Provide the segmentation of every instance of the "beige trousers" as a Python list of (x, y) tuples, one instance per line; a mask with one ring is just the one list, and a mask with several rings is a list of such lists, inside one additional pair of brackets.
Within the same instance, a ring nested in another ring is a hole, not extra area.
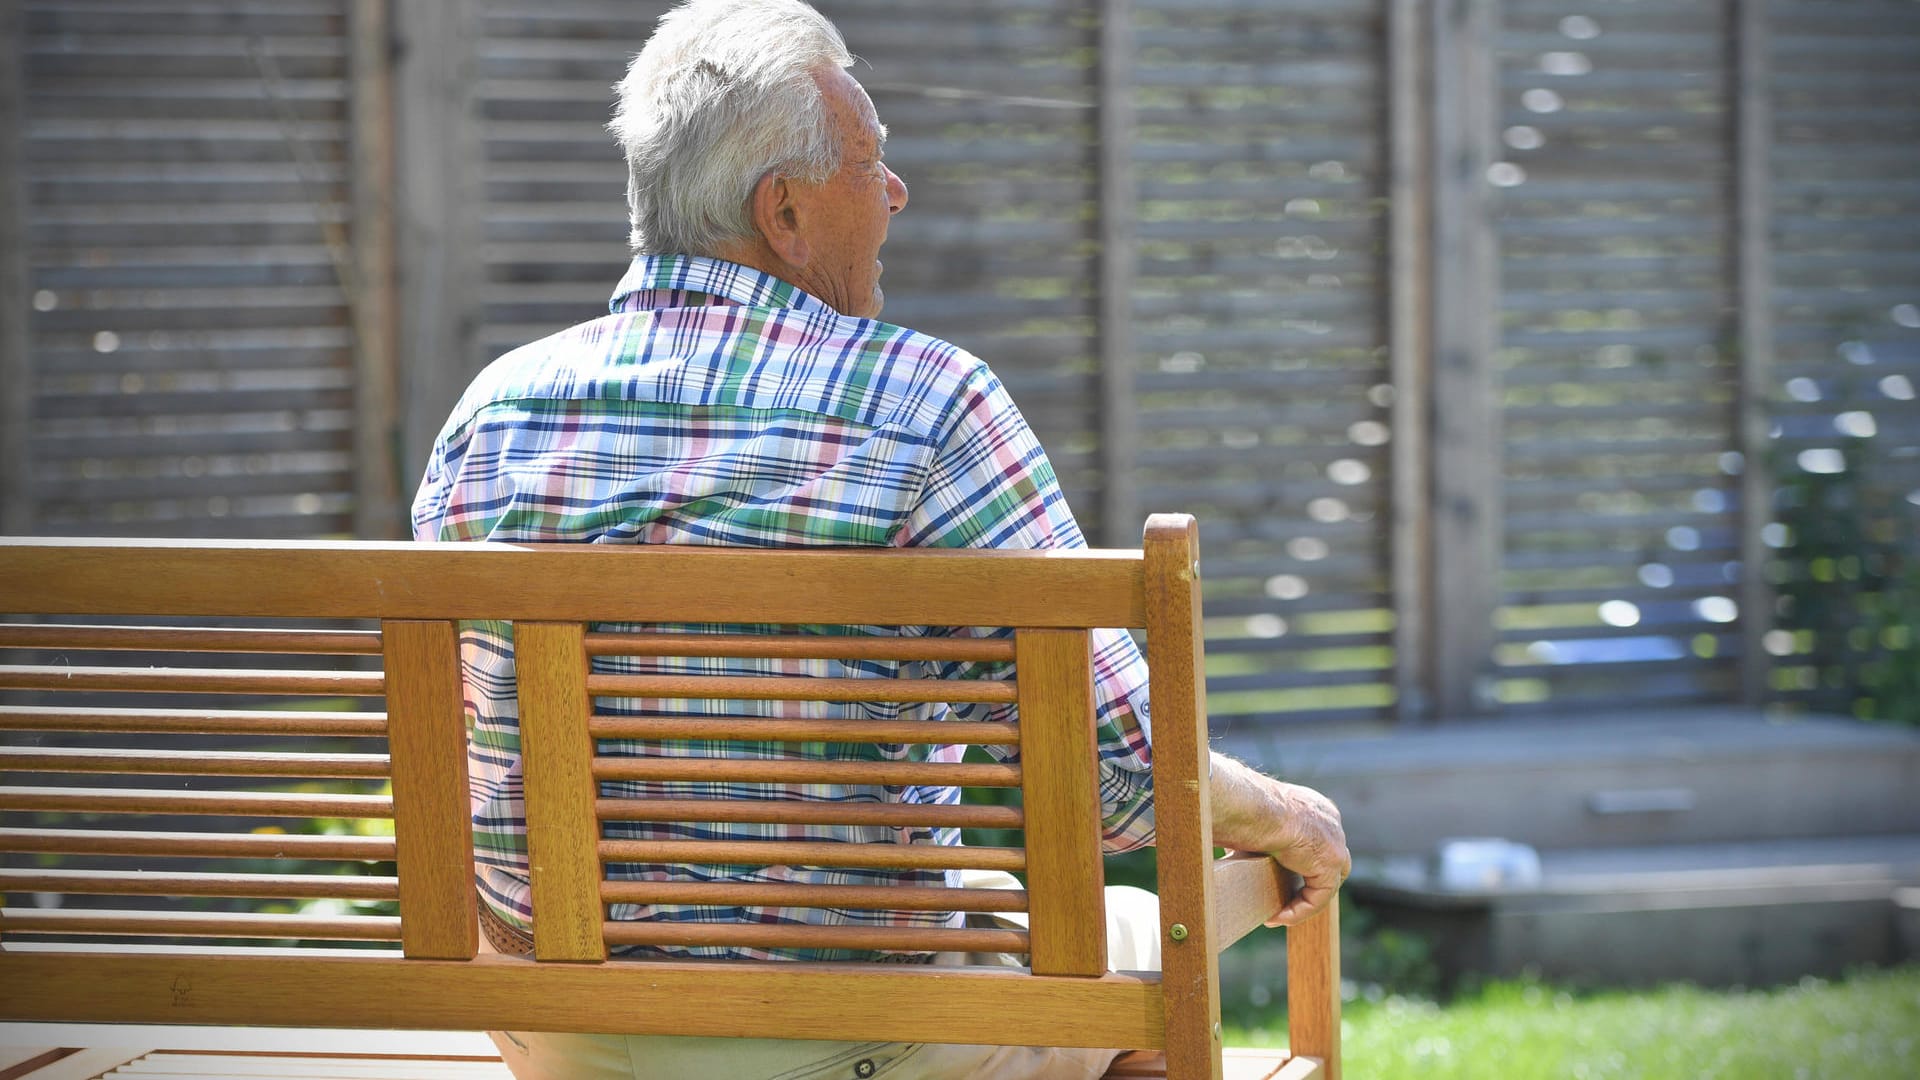
[[(517, 1080), (882, 1080), (954, 1080), (977, 1077), (998, 1080), (1097, 1080), (1122, 1049), (1101, 1049), (657, 1036), (591, 1035), (505, 1031), (489, 1033)], [(1152, 893), (1129, 887), (1109, 887), (1105, 894), (1110, 970), (1160, 970), (1158, 900)], [(1017, 881), (1005, 873), (965, 871), (965, 887), (1017, 887)], [(1018, 965), (1012, 957), (941, 953), (935, 963)], [(996, 916), (1023, 925), (1024, 914)]]

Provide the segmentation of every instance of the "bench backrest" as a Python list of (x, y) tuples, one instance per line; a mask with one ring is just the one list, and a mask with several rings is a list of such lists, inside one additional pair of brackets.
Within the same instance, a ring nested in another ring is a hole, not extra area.
[[(0, 616), (0, 648), (29, 651), (0, 669), (0, 691), (86, 696), (84, 705), (0, 703), (0, 771), (58, 775), (0, 790), (6, 892), (139, 897), (132, 909), (8, 906), (0, 916), (0, 1018), (26, 1020), (540, 1030), (1166, 1048), (1171, 1076), (1219, 1075), (1218, 952), (1280, 905), (1285, 886), (1269, 859), (1211, 858), (1196, 533), (1191, 518), (1150, 519), (1143, 551), (982, 552), (0, 539)], [(1150, 666), (1164, 973), (1106, 972), (1089, 629), (1144, 629)], [(455, 641), (463, 619), (513, 623), (537, 956), (477, 956), (464, 701)], [(688, 738), (672, 718), (595, 716), (594, 701), (610, 697), (784, 700), (1017, 702), (1017, 725), (751, 719), (700, 728), (700, 739), (1017, 744), (1018, 764), (599, 757), (596, 739)], [(702, 636), (705, 655), (1013, 662), (1014, 679), (953, 681), (594, 674), (593, 655), (688, 655), (690, 635), (600, 633), (603, 623), (1011, 627), (1011, 637)], [(906, 889), (607, 881), (604, 865), (628, 862), (1001, 868), (1026, 873), (1025, 891)], [(923, 783), (1020, 788), (1020, 805), (924, 806), (730, 801), (681, 804), (602, 798), (602, 781), (634, 778), (867, 785)], [(605, 839), (603, 822), (668, 818), (1021, 829), (1023, 844), (1003, 847)], [(1029, 930), (615, 922), (605, 917), (610, 902), (1026, 911)], [(608, 960), (610, 943), (1027, 953), (1030, 970), (867, 964)], [(1289, 936), (1293, 1052), (1337, 1062), (1337, 926), (1331, 912)], [(146, 897), (273, 897), (308, 910), (276, 913), (152, 909)], [(332, 870), (392, 863), (392, 874), (284, 873), (283, 859), (332, 861)], [(290, 748), (203, 749), (209, 737), (299, 738)], [(328, 940), (398, 942), (397, 950), (278, 947)], [(217, 663), (236, 654), (293, 656), (268, 670)], [(181, 859), (234, 860), (216, 872), (170, 870)], [(133, 650), (141, 663), (74, 663)], [(142, 946), (126, 938), (191, 939), (199, 945)], [(327, 790), (313, 778), (344, 780), (359, 791)], [(223, 695), (224, 707), (180, 695)]]

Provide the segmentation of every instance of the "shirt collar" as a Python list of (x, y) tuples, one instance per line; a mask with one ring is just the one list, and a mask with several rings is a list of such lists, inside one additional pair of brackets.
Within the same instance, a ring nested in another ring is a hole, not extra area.
[[(637, 255), (612, 295), (610, 312), (626, 313), (670, 307), (738, 304), (753, 307), (790, 308), (805, 312), (834, 313), (831, 307), (798, 287), (751, 267), (720, 259), (679, 254), (651, 255)], [(686, 294), (705, 298), (711, 303), (704, 305)]]

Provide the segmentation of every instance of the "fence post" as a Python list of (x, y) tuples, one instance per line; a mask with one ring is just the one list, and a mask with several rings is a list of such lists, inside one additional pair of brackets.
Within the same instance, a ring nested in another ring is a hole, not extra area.
[(481, 318), (484, 258), (481, 242), (483, 146), (475, 113), (478, 16), (468, 0), (408, 0), (394, 5), (396, 184), (399, 355), (407, 358), (399, 373), (400, 471), (410, 481), (419, 475), (440, 426), (477, 367), (477, 332)]
[(1134, 174), (1132, 158), (1134, 129), (1132, 56), (1134, 40), (1131, 0), (1109, 0), (1103, 6), (1099, 36), (1097, 100), (1098, 130), (1099, 249), (1097, 334), (1101, 408), (1100, 450), (1102, 467), (1101, 534), (1109, 547), (1134, 547), (1138, 542), (1142, 519), (1133, 472), (1137, 434), (1132, 323), (1132, 298), (1136, 259)]
[(1427, 609), (1447, 624), (1428, 636), (1434, 708), (1442, 717), (1483, 713), (1495, 707), (1494, 616), (1499, 603), (1502, 544), (1502, 423), (1500, 381), (1496, 365), (1498, 270), (1486, 173), (1493, 160), (1497, 121), (1496, 0), (1436, 0), (1431, 9), (1430, 177), (1433, 203), (1430, 211), (1431, 365), (1429, 488), (1432, 507)]
[(392, 10), (389, 0), (355, 0), (349, 11), (350, 67), (350, 159), (353, 212), (351, 233), (355, 270), (350, 303), (354, 326), (355, 369), (354, 448), (354, 514), (356, 535), (362, 538), (392, 538), (405, 535), (400, 494), (403, 481), (397, 456), (399, 431), (396, 417), (398, 333), (394, 258), (395, 167)]
[(1432, 510), (1427, 482), (1430, 351), (1428, 170), (1426, 29), (1421, 0), (1391, 0), (1387, 23), (1389, 259), (1387, 331), (1390, 377), (1395, 393), (1392, 406), (1390, 578), (1395, 619), (1393, 628), (1395, 711), (1399, 722), (1406, 726), (1431, 719), (1432, 683), (1428, 651), (1432, 633), (1427, 576)]
[(1772, 212), (1770, 182), (1771, 120), (1766, 5), (1760, 0), (1735, 0), (1731, 100), (1735, 103), (1733, 138), (1737, 156), (1731, 205), (1738, 216), (1736, 227), (1740, 367), (1734, 437), (1742, 458), (1739, 507), (1741, 578), (1739, 596), (1740, 634), (1740, 702), (1751, 707), (1763, 704), (1768, 692), (1770, 661), (1763, 641), (1772, 624), (1775, 596), (1765, 573), (1769, 552), (1760, 534), (1771, 518), (1772, 489), (1767, 406), (1773, 367), (1772, 284), (1770, 268)]
[(0, 5), (0, 534), (21, 535), (33, 532), (31, 433), (34, 375), (30, 352), (31, 288), (26, 236), (25, 129), (25, 18), (18, 4)]

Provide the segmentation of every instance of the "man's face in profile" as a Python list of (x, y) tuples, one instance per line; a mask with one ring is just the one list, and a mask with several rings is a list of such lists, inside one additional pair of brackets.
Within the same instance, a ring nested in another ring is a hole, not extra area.
[(801, 221), (808, 254), (795, 283), (847, 316), (877, 318), (883, 304), (879, 251), (886, 239), (890, 218), (907, 203), (907, 186), (881, 160), (885, 134), (866, 91), (844, 69), (830, 68), (817, 75), (831, 130), (840, 147), (841, 167), (821, 185), (800, 184), (808, 210)]

